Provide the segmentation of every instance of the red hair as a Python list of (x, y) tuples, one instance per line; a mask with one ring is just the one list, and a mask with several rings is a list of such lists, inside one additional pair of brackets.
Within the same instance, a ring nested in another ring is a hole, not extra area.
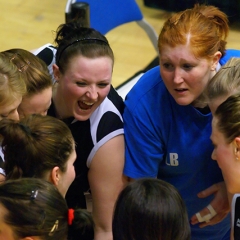
[(175, 14), (166, 21), (163, 27), (159, 37), (158, 44), (160, 54), (165, 45), (172, 47), (176, 47), (178, 45), (183, 45), (190, 44), (191, 49), (196, 58), (209, 58), (213, 56), (219, 50), (223, 55), (225, 54), (226, 40), (229, 31), (228, 20), (226, 14), (221, 11), (216, 7), (196, 4), (193, 9), (187, 9), (184, 11)]

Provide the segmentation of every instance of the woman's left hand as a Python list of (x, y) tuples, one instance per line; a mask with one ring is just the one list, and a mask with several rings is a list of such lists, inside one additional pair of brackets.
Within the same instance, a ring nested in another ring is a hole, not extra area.
[[(219, 182), (206, 189), (199, 193), (198, 192), (198, 197), (200, 198), (204, 198), (209, 196), (213, 194), (215, 195), (214, 199), (211, 202), (209, 207), (209, 205), (191, 217), (191, 221), (189, 222), (194, 225), (199, 223), (199, 227), (203, 228), (207, 226), (216, 224), (220, 222), (226, 217), (230, 210), (229, 200), (228, 195), (225, 184), (224, 182)], [(200, 218), (204, 219), (204, 216), (206, 219), (211, 216), (211, 211), (213, 214), (214, 210), (216, 215), (212, 214), (213, 217), (206, 221), (202, 222), (199, 221), (199, 216), (198, 218), (196, 214), (200, 214)], [(210, 206), (210, 211), (209, 209)]]

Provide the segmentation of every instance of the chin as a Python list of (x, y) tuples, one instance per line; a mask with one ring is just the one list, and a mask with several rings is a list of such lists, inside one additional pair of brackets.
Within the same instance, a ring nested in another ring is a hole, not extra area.
[(75, 119), (79, 121), (85, 121), (89, 119), (92, 113), (90, 114), (84, 115), (78, 114), (74, 113), (76, 114), (73, 114)]
[(176, 100), (175, 98), (175, 100), (178, 105), (185, 106), (189, 105), (193, 102), (190, 101), (184, 100)]

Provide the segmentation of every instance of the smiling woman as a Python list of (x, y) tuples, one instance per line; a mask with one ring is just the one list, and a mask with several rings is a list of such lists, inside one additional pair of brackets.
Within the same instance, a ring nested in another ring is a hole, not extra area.
[(122, 174), (124, 162), (124, 153), (123, 120), (121, 115), (123, 110), (124, 102), (111, 85), (114, 60), (114, 55), (106, 37), (97, 31), (91, 28), (83, 28), (79, 22), (70, 22), (59, 26), (56, 33), (56, 48), (48, 44), (36, 51), (41, 58), (48, 64), (49, 69), (53, 74), (54, 87), (53, 90), (53, 102), (48, 112), (49, 115), (56, 117), (67, 123), (72, 132), (76, 145), (77, 158), (75, 162), (76, 177), (69, 189), (66, 196), (69, 207), (74, 207), (79, 206), (86, 209), (86, 203), (84, 192), (92, 193), (92, 212), (95, 223), (95, 240), (106, 239), (112, 239), (112, 233), (111, 229), (112, 222), (113, 208), (118, 195), (125, 184), (126, 180)]

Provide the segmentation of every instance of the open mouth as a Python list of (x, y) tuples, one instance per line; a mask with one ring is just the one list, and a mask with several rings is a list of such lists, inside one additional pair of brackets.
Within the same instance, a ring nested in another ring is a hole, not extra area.
[(183, 88), (177, 88), (179, 89), (175, 89), (175, 91), (181, 93), (187, 91), (187, 89)]
[(87, 110), (91, 109), (94, 104), (94, 103), (87, 102), (83, 101), (78, 101), (78, 106), (83, 110)]

